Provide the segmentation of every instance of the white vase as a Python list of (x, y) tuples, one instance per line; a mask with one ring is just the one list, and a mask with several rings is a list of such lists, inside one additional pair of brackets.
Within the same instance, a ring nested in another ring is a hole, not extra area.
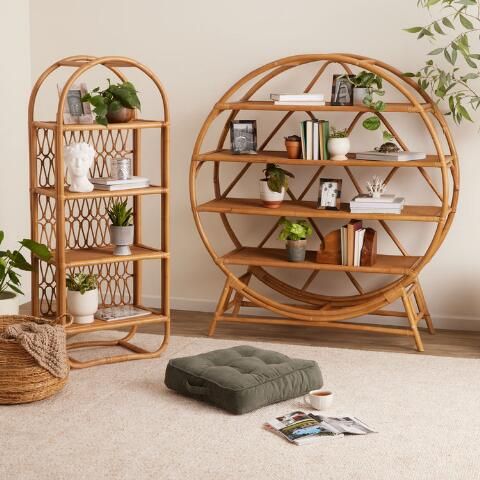
[(348, 137), (343, 138), (330, 138), (328, 141), (327, 146), (330, 156), (330, 160), (348, 160), (346, 155), (350, 150), (350, 141)]
[(134, 240), (134, 226), (116, 226), (110, 225), (110, 233), (111, 243), (115, 245), (113, 254), (120, 256), (130, 255), (131, 251), (128, 245), (132, 245)]
[(262, 201), (264, 206), (268, 208), (278, 208), (281, 204), (284, 198), (285, 193), (285, 189), (283, 186), (281, 192), (275, 192), (271, 190), (268, 186), (268, 182), (265, 180), (260, 180), (260, 198)]
[(18, 315), (19, 311), (19, 301), (18, 297), (15, 293), (11, 292), (5, 292), (0, 294), (0, 315)]
[(359, 87), (355, 87), (353, 90), (353, 101), (354, 105), (364, 105), (363, 101), (365, 97), (369, 92), (368, 88)]
[(94, 322), (94, 315), (98, 309), (98, 289), (97, 289), (87, 291), (83, 293), (76, 291), (67, 290), (67, 310), (73, 317), (74, 323), (81, 324), (86, 324)]

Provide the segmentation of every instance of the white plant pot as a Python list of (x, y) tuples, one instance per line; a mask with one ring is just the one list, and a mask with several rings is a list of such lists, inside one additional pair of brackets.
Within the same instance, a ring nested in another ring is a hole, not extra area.
[(262, 201), (264, 206), (268, 208), (278, 208), (281, 204), (284, 198), (285, 192), (285, 188), (283, 187), (280, 193), (272, 191), (268, 186), (267, 180), (260, 180), (260, 198)]
[(330, 156), (330, 160), (348, 160), (346, 155), (350, 150), (350, 141), (348, 137), (343, 138), (330, 138), (328, 141), (327, 146)]
[(369, 93), (369, 89), (367, 88), (355, 87), (353, 90), (353, 101), (354, 105), (364, 105), (363, 101), (365, 97)]
[(86, 292), (82, 295), (80, 291), (75, 291), (67, 290), (67, 310), (73, 317), (74, 323), (81, 324), (88, 324), (94, 322), (94, 315), (98, 309), (98, 289), (94, 289)]
[(134, 240), (134, 226), (116, 226), (110, 225), (110, 235), (111, 243), (115, 246), (114, 251), (114, 255), (123, 256), (132, 254), (129, 245), (132, 245)]
[(19, 301), (18, 297), (15, 293), (11, 292), (5, 292), (0, 294), (0, 315), (18, 315), (19, 311)]

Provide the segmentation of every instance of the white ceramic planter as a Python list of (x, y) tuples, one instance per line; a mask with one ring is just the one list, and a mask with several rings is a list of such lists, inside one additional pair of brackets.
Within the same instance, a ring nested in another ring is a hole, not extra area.
[(5, 292), (0, 295), (0, 315), (18, 315), (19, 311), (19, 301), (18, 297), (15, 293), (9, 292)]
[(348, 160), (346, 155), (350, 150), (350, 141), (348, 137), (343, 138), (330, 138), (328, 141), (327, 146), (330, 156), (330, 160)]
[(285, 192), (285, 188), (283, 187), (280, 193), (272, 191), (268, 186), (267, 180), (260, 180), (260, 198), (262, 201), (264, 206), (268, 208), (278, 208), (281, 204), (284, 198)]
[(73, 317), (74, 323), (83, 324), (93, 323), (94, 319), (94, 315), (98, 309), (98, 289), (85, 292), (82, 296), (81, 292), (67, 290), (67, 310)]
[(129, 245), (132, 245), (134, 240), (134, 226), (116, 226), (110, 225), (110, 235), (111, 243), (115, 246), (114, 251), (114, 255), (123, 256), (132, 254)]
[(353, 90), (353, 101), (354, 105), (363, 105), (363, 101), (369, 90), (368, 88), (363, 88), (355, 87)]

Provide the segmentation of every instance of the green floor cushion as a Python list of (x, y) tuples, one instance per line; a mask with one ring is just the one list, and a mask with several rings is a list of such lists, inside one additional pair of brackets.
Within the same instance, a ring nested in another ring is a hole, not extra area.
[(193, 356), (171, 359), (166, 370), (165, 383), (167, 387), (183, 394), (206, 401), (235, 414), (246, 413), (264, 406), (303, 395), (311, 390), (320, 388), (323, 384), (322, 376), (317, 363), (311, 360), (295, 359), (274, 351), (265, 350), (245, 345), (219, 350)]

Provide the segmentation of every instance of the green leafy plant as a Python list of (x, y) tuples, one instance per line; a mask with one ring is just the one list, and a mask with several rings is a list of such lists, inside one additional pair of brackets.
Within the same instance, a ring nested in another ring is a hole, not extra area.
[(390, 131), (384, 130), (382, 134), (384, 143), (385, 142), (390, 142), (395, 141), (395, 137), (389, 132)]
[(431, 42), (440, 42), (440, 45), (429, 52), (430, 59), (425, 62), (425, 66), (416, 72), (406, 72), (405, 76), (415, 78), (420, 88), (431, 93), (436, 96), (439, 102), (445, 102), (455, 123), (459, 124), (464, 120), (473, 121), (470, 115), (480, 107), (479, 84), (480, 73), (479, 68), (480, 54), (472, 51), (471, 40), (477, 40), (480, 29), (480, 0), (418, 0), (417, 7), (441, 9), (429, 24), (404, 29), (409, 33), (416, 34), (418, 39), (426, 38)]
[(86, 274), (81, 272), (79, 273), (69, 275), (66, 280), (66, 285), (69, 291), (77, 291), (83, 294), (88, 291), (95, 290), (97, 287), (97, 276), (93, 274)]
[(107, 213), (110, 219), (112, 225), (120, 227), (132, 225), (133, 221), (133, 209), (128, 207), (126, 199), (124, 202), (116, 201), (111, 204), (108, 209)]
[(373, 89), (375, 86), (377, 91), (382, 90), (383, 84), (382, 78), (372, 72), (367, 71), (363, 70), (357, 74), (353, 77), (346, 76), (352, 84), (357, 88), (362, 88)]
[(311, 225), (307, 220), (303, 219), (293, 222), (285, 218), (283, 218), (280, 223), (283, 227), (279, 235), (279, 240), (290, 240), (294, 241), (301, 240), (305, 239), (312, 235), (313, 231)]
[(334, 128), (336, 127), (331, 127), (329, 138), (345, 138), (349, 137), (349, 134), (348, 129), (344, 129), (338, 130)]
[(100, 90), (100, 87), (93, 89), (91, 93), (85, 94), (82, 98), (82, 102), (90, 103), (94, 107), (93, 111), (96, 116), (96, 123), (104, 125), (108, 125), (107, 115), (116, 111), (123, 107), (133, 109), (140, 109), (141, 105), (134, 85), (130, 82), (125, 82), (117, 84), (112, 84), (108, 78), (109, 87), (104, 90)]
[(292, 178), (296, 177), (292, 173), (285, 170), (279, 167), (278, 165), (269, 163), (263, 171), (265, 175), (263, 180), (267, 181), (268, 186), (270, 190), (278, 193), (282, 193), (282, 187), (286, 189), (288, 188), (288, 177)]
[[(22, 246), (17, 250), (0, 250), (0, 294), (10, 291), (19, 294), (23, 294), (20, 288), (21, 284), (19, 270), (24, 271), (32, 271), (32, 266), (25, 258), (21, 252), (24, 248), (30, 251), (40, 259), (46, 261), (50, 260), (52, 255), (47, 246), (28, 239), (24, 239), (18, 243)], [(0, 245), (4, 239), (4, 232), (0, 230)]]

